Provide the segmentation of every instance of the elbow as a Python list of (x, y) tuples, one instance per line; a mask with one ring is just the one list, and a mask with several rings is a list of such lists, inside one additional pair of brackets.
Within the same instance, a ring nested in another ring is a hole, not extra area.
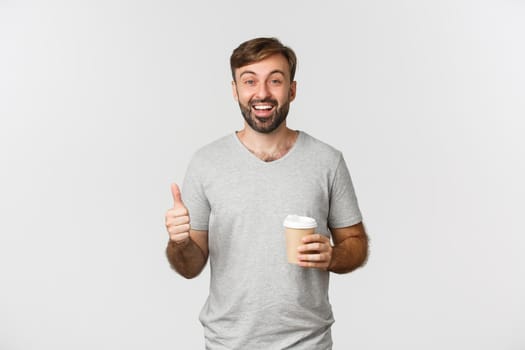
[(201, 273), (204, 268), (204, 264), (203, 266), (190, 265), (177, 263), (175, 262), (169, 261), (171, 269), (175, 271), (178, 274), (186, 279), (192, 279), (196, 277)]
[(196, 277), (201, 274), (202, 269), (194, 271), (189, 270), (175, 269), (176, 272), (180, 275), (186, 279), (192, 279)]
[(339, 274), (346, 274), (366, 265), (369, 256), (368, 239), (366, 235), (359, 237), (353, 237), (342, 242), (334, 247), (332, 253), (332, 260), (328, 269), (330, 271)]
[(370, 252), (369, 249), (369, 244), (368, 242), (369, 240), (367, 236), (364, 236), (362, 239), (363, 243), (362, 244), (361, 250), (359, 256), (359, 260), (360, 262), (358, 267), (362, 267), (366, 265), (368, 261)]
[(356, 253), (356, 265), (354, 269), (360, 268), (365, 266), (367, 264), (369, 256), (369, 249), (368, 238), (365, 234), (365, 236), (361, 237), (361, 243), (357, 252)]

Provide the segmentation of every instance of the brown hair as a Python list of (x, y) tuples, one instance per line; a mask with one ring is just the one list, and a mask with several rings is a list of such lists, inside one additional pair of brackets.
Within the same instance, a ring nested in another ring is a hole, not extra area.
[(283, 45), (277, 38), (268, 38), (260, 37), (262, 38), (257, 38), (246, 41), (237, 47), (231, 54), (230, 61), (232, 76), (235, 82), (235, 70), (239, 68), (265, 59), (276, 54), (281, 54), (286, 58), (289, 64), (290, 72), (290, 80), (293, 81), (294, 79), (297, 62), (296, 55), (292, 49)]

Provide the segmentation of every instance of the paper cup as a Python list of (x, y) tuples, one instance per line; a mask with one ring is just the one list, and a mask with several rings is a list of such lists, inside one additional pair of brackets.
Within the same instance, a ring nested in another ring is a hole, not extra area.
[(302, 238), (308, 235), (314, 234), (317, 226), (317, 223), (315, 219), (309, 217), (294, 215), (288, 215), (285, 219), (283, 224), (285, 228), (286, 247), (287, 253), (287, 258), (289, 263), (298, 264), (299, 262), (298, 257), (298, 253), (297, 248), (301, 245), (303, 245)]

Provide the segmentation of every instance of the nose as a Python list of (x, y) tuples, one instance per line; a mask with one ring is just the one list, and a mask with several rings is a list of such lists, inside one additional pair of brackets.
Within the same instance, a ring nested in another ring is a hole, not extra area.
[(264, 99), (270, 97), (271, 95), (269, 90), (267, 84), (263, 83), (259, 84), (258, 85), (256, 94), (256, 98), (259, 99)]

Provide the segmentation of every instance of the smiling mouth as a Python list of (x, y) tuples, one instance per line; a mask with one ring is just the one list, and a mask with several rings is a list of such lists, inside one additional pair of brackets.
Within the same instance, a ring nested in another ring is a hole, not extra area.
[(273, 109), (274, 107), (273, 105), (267, 104), (255, 104), (251, 106), (253, 107), (252, 108), (257, 111), (269, 111)]

